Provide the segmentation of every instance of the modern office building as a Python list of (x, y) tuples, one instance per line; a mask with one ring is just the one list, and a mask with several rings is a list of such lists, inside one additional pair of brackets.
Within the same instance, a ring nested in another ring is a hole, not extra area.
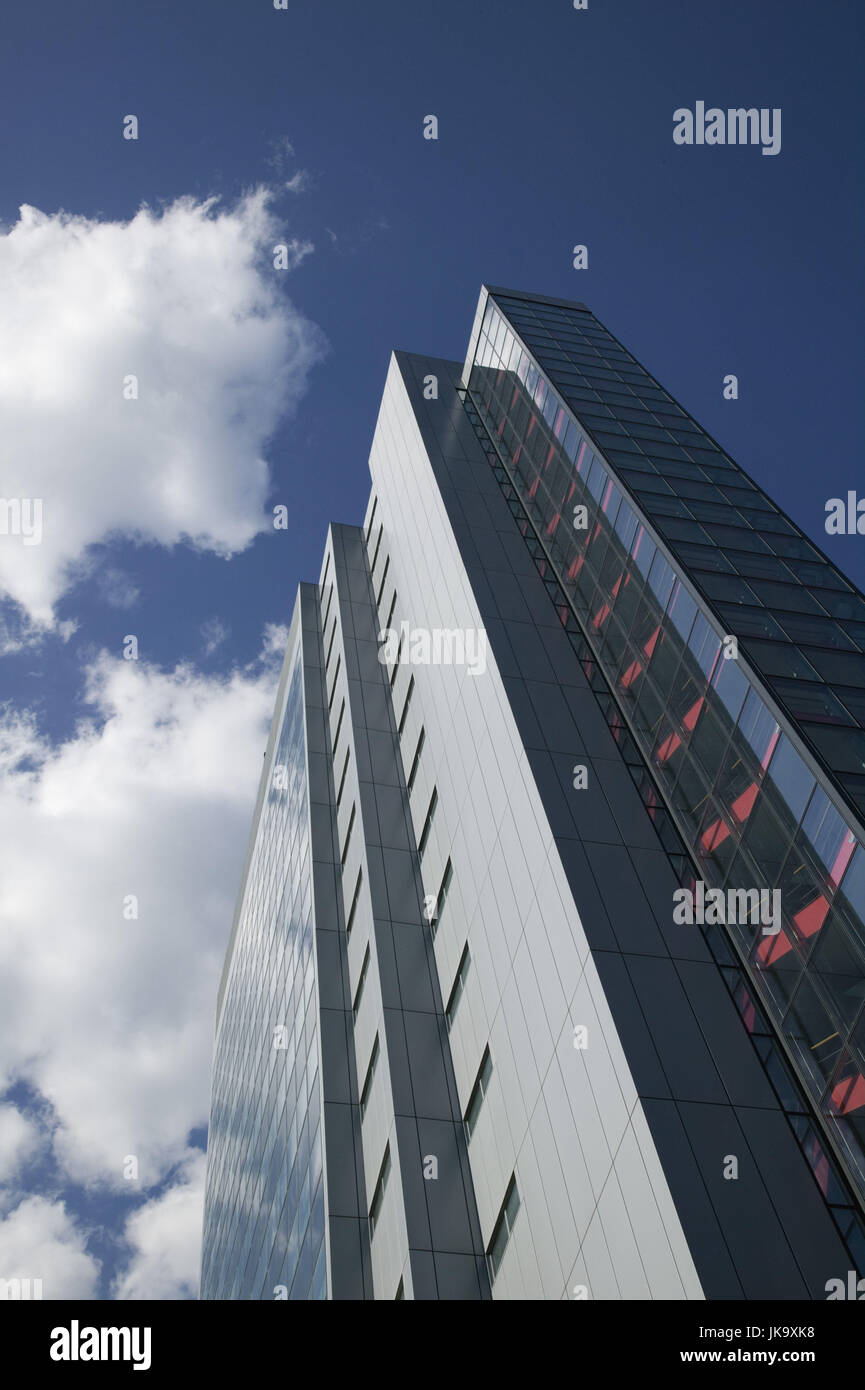
[(464, 364), (400, 353), (391, 360), (370, 458), (372, 489), (364, 527), (332, 526), (318, 583), (298, 593), (218, 1005), (202, 1278), (202, 1298), (467, 1299), (825, 1299), (827, 1282), (865, 1271), (865, 610), (864, 597), (581, 304), (484, 287)]

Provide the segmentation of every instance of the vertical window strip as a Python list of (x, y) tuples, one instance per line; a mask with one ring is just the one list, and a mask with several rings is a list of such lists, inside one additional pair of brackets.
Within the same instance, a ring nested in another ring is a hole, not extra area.
[(369, 967), (370, 959), (370, 947), (367, 943), (357, 987), (352, 1007), (353, 1019), (356, 1020), (361, 1002), (365, 983)]
[(374, 1234), (376, 1224), (380, 1215), (385, 1190), (391, 1167), (390, 1147), (388, 1142), (385, 1152), (369, 1211), (370, 1235)]
[(411, 701), (415, 685), (415, 680), (413, 675), (411, 676), (399, 722), (398, 731), (400, 737), (404, 730)]
[(438, 892), (436, 896), (433, 912), (430, 923), (433, 936), (437, 931), (442, 911), (446, 901), (453, 875), (451, 858), (448, 858)]
[(346, 935), (350, 936), (356, 911), (363, 879), (362, 866), (359, 870), (350, 908), (346, 924)]
[(360, 1113), (362, 1119), (365, 1114), (378, 1062), (380, 1049), (378, 1032), (375, 1038), (360, 1097)]
[(512, 1173), (505, 1197), (491, 1237), (487, 1252), (490, 1269), (491, 1282), (495, 1280), (511, 1235), (520, 1206), (520, 1199), (514, 1172)]
[(341, 867), (344, 868), (349, 848), (356, 815), (356, 801), (352, 806), (343, 850), (341, 856)]
[(425, 739), (425, 731), (422, 726), (418, 739), (411, 767), (407, 781), (407, 788), (410, 793), (413, 787), (419, 764), (421, 754)]
[(426, 848), (433, 819), (437, 805), (438, 798), (436, 789), (434, 787), (430, 800), (418, 846), (418, 851), (419, 857), (422, 857)]
[(348, 766), (350, 758), (350, 750), (347, 749), (339, 784), (336, 800), (337, 810), (340, 805), (345, 783)]
[(468, 1138), (470, 1139), (476, 1124), (491, 1081), (493, 1069), (489, 1046), (486, 1046), (467, 1107), (464, 1119)]
[(388, 554), (385, 564), (380, 583), (376, 600), (376, 607), (380, 605), (389, 569), (390, 561), (390, 557)]
[(471, 962), (470, 952), (468, 942), (466, 942), (461, 956), (460, 961), (445, 1011), (449, 1030), (452, 1026), (458, 1005), (463, 993)]

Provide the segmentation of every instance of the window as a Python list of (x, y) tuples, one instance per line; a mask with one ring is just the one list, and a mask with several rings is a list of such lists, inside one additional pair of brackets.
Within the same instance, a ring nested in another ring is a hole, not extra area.
[(353, 803), (348, 825), (344, 846), (341, 855), (341, 867), (344, 867), (350, 844), (356, 813), (356, 803)]
[(376, 1034), (360, 1098), (360, 1113), (362, 1119), (365, 1113), (380, 1053), (379, 1036)]
[(386, 1148), (369, 1211), (370, 1235), (374, 1234), (376, 1222), (379, 1218), (386, 1186), (391, 1167), (389, 1143)]
[(366, 535), (367, 543), (369, 542), (376, 513), (378, 500), (376, 496), (373, 500), (373, 504), (369, 519), (367, 526)]
[(333, 596), (333, 585), (332, 583), (328, 591), (324, 615), (322, 623), (322, 629), (326, 630), (330, 609), (331, 603)]
[(368, 973), (370, 958), (370, 948), (367, 944), (363, 960), (356, 992), (352, 1007), (353, 1019), (356, 1020), (361, 1002), (366, 978)]
[(334, 621), (327, 649), (327, 653), (325, 663), (325, 671), (328, 672), (329, 668), (330, 660), (332, 653), (335, 636), (336, 626), (336, 621), (334, 617)]
[(388, 554), (385, 564), (378, 591), (376, 601), (377, 607), (381, 602), (383, 593), (389, 569), (390, 557)]
[(520, 1200), (514, 1173), (512, 1174), (500, 1212), (487, 1250), (491, 1281), (495, 1280), (511, 1235), (520, 1205)]
[(452, 1027), (458, 1005), (463, 993), (470, 966), (471, 960), (468, 942), (466, 942), (446, 1007), (446, 1014), (448, 1029)]
[(418, 845), (418, 855), (422, 858), (427, 844), (431, 827), (437, 804), (437, 789), (434, 787), (431, 797)]
[(403, 733), (414, 689), (415, 683), (414, 677), (412, 674), (407, 691), (405, 700), (399, 722), (398, 729), (399, 736)]
[(341, 667), (341, 653), (337, 660), (333, 681), (328, 699), (328, 711), (331, 710)]
[(363, 874), (362, 867), (358, 870), (358, 875), (352, 899), (346, 924), (346, 934), (350, 935), (362, 885)]
[(337, 808), (339, 808), (344, 788), (350, 755), (350, 750), (347, 749), (339, 784), (336, 801)]
[(385, 633), (390, 629), (397, 599), (397, 593), (395, 588), (391, 601), (387, 619), (383, 629)]
[(430, 920), (433, 935), (435, 935), (442, 910), (444, 906), (453, 875), (450, 857), (447, 862), (439, 889), (433, 907), (433, 911)]
[(338, 720), (333, 742), (333, 757), (335, 757), (340, 735), (345, 708), (345, 699), (343, 699)]
[(370, 568), (372, 573), (375, 570), (383, 533), (383, 523), (379, 528), (374, 554)]
[(407, 781), (407, 787), (410, 793), (414, 783), (425, 738), (425, 731), (422, 726)]
[(493, 1070), (489, 1047), (487, 1046), (484, 1052), (482, 1060), (469, 1100), (465, 1116), (465, 1122), (468, 1138), (470, 1139), (480, 1113), (485, 1096), (489, 1088)]
[(401, 635), (399, 644), (390, 677), (390, 683), (391, 689), (393, 689), (400, 666), (406, 639), (406, 633), (404, 629)]

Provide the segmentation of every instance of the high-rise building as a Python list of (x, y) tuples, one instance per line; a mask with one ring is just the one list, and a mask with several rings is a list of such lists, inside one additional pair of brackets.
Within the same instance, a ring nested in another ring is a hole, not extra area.
[(464, 364), (401, 353), (392, 356), (370, 458), (372, 489), (364, 527), (332, 526), (318, 585), (300, 586), (219, 998), (206, 1199), (203, 1298), (825, 1299), (827, 1283), (865, 1266), (865, 599), (583, 305), (484, 287)]

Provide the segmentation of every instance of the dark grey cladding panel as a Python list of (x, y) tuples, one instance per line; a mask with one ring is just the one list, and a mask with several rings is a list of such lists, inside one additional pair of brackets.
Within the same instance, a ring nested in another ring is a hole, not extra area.
[(735, 1011), (731, 1009), (729, 995), (714, 964), (683, 960), (676, 963), (676, 968), (730, 1100), (736, 1105), (755, 1106), (774, 1110), (779, 1108), (778, 1100)]
[(656, 919), (630, 858), (626, 846), (596, 843), (584, 839), (583, 844), (597, 887), (609, 915), (618, 949), (625, 953), (632, 951), (656, 957), (666, 957), (668, 952)]
[(676, 1205), (677, 1211), (694, 1258), (705, 1296), (709, 1300), (739, 1300), (746, 1297), (741, 1279), (707, 1188), (677, 1106), (673, 1100), (643, 1098), (643, 1108)]
[[(596, 842), (608, 845), (622, 845), (623, 834), (604, 791), (604, 762), (600, 759), (597, 765), (583, 753), (578, 756), (554, 752), (549, 757), (561, 787), (574, 827), (584, 842)], [(586, 787), (574, 789), (574, 767), (586, 768)]]
[(727, 1104), (729, 1099), (717, 1067), (703, 1035), (695, 1010), (672, 961), (640, 954), (629, 954), (625, 958), (632, 983), (669, 1083), (673, 1098), (679, 1101), (710, 1101), (719, 1106)]
[(342, 1009), (328, 1009), (320, 1007), (321, 1035), (321, 1057), (323, 1090), (326, 1099), (341, 1104), (347, 1104), (358, 1101), (358, 1092), (356, 1076), (356, 1067), (352, 1067), (353, 1041), (349, 1011)]
[(331, 1290), (333, 1300), (364, 1300), (371, 1297), (372, 1280), (369, 1265), (369, 1250), (364, 1248), (362, 1232), (367, 1223), (354, 1218), (335, 1215), (329, 1221)]
[(670, 956), (675, 959), (702, 961), (714, 963), (702, 932), (697, 928), (672, 922), (673, 893), (679, 886), (667, 855), (660, 849), (645, 849), (628, 845), (628, 853)]
[(614, 950), (594, 950), (594, 961), (624, 1049), (628, 1058), (634, 1082), (640, 1097), (671, 1098), (670, 1087), (623, 956)]
[(789, 1123), (781, 1112), (741, 1108), (736, 1112), (752, 1153), (765, 1175), (771, 1197), (804, 1278), (812, 1299), (825, 1300), (826, 1284), (830, 1278), (845, 1278), (849, 1262), (844, 1248), (837, 1234), (825, 1220), (825, 1207), (802, 1154), (790, 1146), (786, 1132)]
[(335, 1159), (329, 1170), (328, 1189), (328, 1206), (331, 1218), (352, 1217), (356, 1219), (366, 1218), (364, 1194), (358, 1190), (355, 1166), (352, 1157), (355, 1119), (351, 1105), (325, 1101), (324, 1117), (328, 1146)]
[[(808, 1289), (780, 1222), (771, 1196), (777, 1172), (776, 1159), (770, 1156), (770, 1167), (762, 1173), (735, 1111), (729, 1107), (695, 1102), (679, 1103), (678, 1110), (706, 1188), (748, 1299), (757, 1300), (808, 1299)], [(723, 1177), (730, 1158), (738, 1160), (738, 1178)]]
[(478, 1299), (488, 1299), (490, 1295), (486, 1287), (486, 1273), (484, 1261), (468, 1255), (437, 1252), (435, 1256), (435, 1269), (438, 1298), (443, 1301)]
[[(470, 1234), (469, 1210), (463, 1180), (456, 1126), (451, 1122), (420, 1118), (414, 1124), (414, 1141), (417, 1146), (418, 1168), (424, 1187), (433, 1243), (435, 1250), (474, 1255)], [(430, 1159), (436, 1159), (436, 1167), (429, 1163)]]

